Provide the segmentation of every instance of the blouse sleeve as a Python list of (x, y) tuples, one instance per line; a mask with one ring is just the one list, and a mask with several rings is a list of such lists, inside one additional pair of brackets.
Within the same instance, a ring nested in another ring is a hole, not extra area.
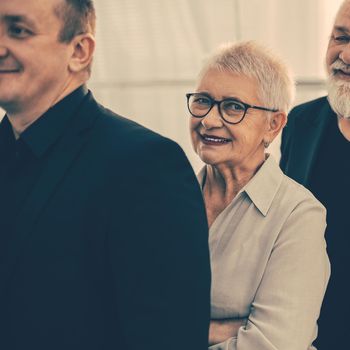
[(324, 208), (311, 197), (298, 205), (285, 222), (272, 250), (267, 266), (251, 307), (247, 325), (240, 328), (237, 337), (229, 339), (225, 342), (211, 346), (209, 350), (301, 350), (312, 349), (312, 343), (316, 337), (315, 330), (322, 302), (330, 274), (330, 267), (324, 237), (326, 212)]

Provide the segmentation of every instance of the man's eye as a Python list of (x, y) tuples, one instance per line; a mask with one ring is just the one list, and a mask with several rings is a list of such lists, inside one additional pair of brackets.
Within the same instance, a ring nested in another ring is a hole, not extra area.
[(8, 31), (10, 36), (17, 38), (25, 38), (31, 35), (32, 33), (32, 32), (25, 28), (20, 26), (14, 25), (13, 25), (9, 27)]
[(341, 36), (333, 36), (333, 40), (338, 43), (346, 43), (350, 42), (350, 37), (348, 36), (343, 35)]

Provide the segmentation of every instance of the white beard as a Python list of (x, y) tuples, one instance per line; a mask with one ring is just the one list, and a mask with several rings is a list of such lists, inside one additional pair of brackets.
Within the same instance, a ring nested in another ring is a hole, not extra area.
[(332, 75), (328, 79), (327, 85), (328, 89), (328, 100), (332, 109), (337, 115), (345, 118), (350, 120), (350, 82), (344, 81), (337, 79)]

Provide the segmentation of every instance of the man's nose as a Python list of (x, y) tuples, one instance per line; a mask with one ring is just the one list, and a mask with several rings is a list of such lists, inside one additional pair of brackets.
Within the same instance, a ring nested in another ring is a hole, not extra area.
[(6, 39), (7, 40), (5, 33), (4, 27), (3, 26), (1, 22), (0, 25), (0, 58), (4, 58), (8, 56), (9, 52), (7, 45)]
[(345, 64), (350, 65), (350, 43), (346, 43), (348, 44), (346, 46), (345, 44), (340, 54), (339, 53), (339, 57)]
[(0, 58), (4, 58), (8, 55), (8, 51), (7, 48), (5, 48), (0, 42)]
[(6, 44), (6, 38), (4, 37), (2, 27), (0, 27), (0, 58), (3, 58), (7, 56), (9, 52), (7, 47)]

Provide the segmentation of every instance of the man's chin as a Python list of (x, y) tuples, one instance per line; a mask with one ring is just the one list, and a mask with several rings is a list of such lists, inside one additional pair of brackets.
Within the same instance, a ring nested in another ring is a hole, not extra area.
[(350, 120), (350, 81), (343, 79), (337, 78), (333, 76), (329, 78), (327, 83), (328, 95), (328, 100), (332, 109), (337, 115), (345, 118)]
[(16, 109), (17, 104), (13, 96), (9, 96), (3, 95), (0, 92), (0, 108), (6, 111), (7, 112), (11, 111), (15, 109)]

